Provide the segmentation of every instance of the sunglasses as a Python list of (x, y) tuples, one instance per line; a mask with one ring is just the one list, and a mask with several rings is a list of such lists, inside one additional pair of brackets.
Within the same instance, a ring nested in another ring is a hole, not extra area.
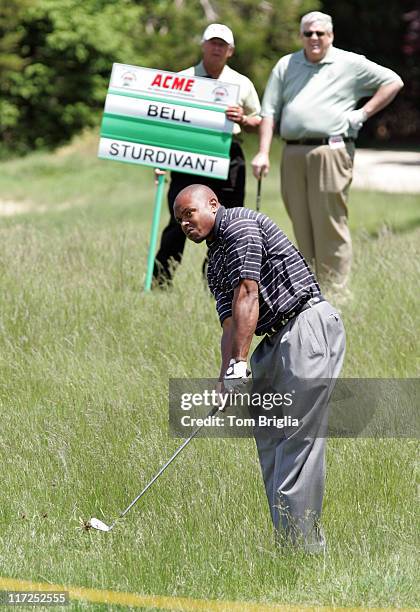
[(312, 31), (314, 32), (308, 31), (304, 31), (303, 34), (306, 38), (311, 38), (313, 34), (316, 34), (319, 38), (323, 37), (326, 33), (327, 32), (321, 31)]

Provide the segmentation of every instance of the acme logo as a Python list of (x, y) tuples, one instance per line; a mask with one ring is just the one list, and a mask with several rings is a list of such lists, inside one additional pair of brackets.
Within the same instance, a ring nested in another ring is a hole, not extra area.
[(179, 76), (159, 74), (158, 72), (154, 78), (151, 84), (152, 87), (160, 87), (166, 89), (182, 91), (187, 92), (191, 92), (194, 83), (194, 79)]

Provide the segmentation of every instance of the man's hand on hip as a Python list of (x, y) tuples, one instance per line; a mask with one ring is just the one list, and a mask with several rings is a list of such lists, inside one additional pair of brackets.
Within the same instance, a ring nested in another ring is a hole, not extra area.
[(368, 117), (366, 112), (362, 109), (357, 109), (352, 111), (351, 111), (347, 117), (349, 125), (352, 129), (357, 130), (361, 129), (364, 123)]

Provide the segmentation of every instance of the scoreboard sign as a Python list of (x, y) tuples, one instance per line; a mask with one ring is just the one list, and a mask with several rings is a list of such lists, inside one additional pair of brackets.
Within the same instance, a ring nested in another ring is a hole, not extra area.
[(211, 79), (114, 63), (112, 71), (101, 128), (98, 156), (102, 158), (146, 165), (159, 168), (222, 179), (227, 178), (229, 167), (229, 153), (231, 142), (233, 123), (226, 118), (225, 110), (228, 106), (237, 104), (239, 96), (239, 86)]

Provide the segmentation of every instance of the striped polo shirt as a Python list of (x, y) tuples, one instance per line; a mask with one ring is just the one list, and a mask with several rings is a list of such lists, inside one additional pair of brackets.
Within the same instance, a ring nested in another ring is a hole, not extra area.
[(221, 323), (232, 314), (232, 305), (234, 290), (241, 279), (255, 280), (259, 287), (259, 316), (255, 332), (257, 336), (266, 333), (281, 319), (288, 316), (297, 308), (311, 298), (320, 294), (320, 288), (313, 274), (301, 254), (272, 220), (263, 214), (246, 208), (239, 207), (226, 209), (221, 205), (216, 214), (214, 232), (215, 240), (207, 244), (209, 258), (207, 275), (209, 287), (215, 298), (218, 315)]

